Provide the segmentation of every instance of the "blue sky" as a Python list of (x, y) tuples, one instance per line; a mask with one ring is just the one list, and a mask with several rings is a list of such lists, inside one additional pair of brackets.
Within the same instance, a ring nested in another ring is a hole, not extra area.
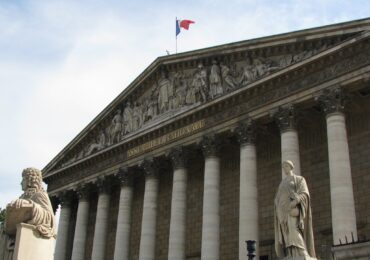
[(207, 1), (121, 1), (108, 0), (72, 1), (36, 0), (30, 1), (0, 0), (0, 116), (2, 120), (0, 127), (0, 207), (4, 207), (8, 202), (22, 194), (19, 186), (22, 169), (31, 166), (42, 168), (142, 71), (157, 57), (165, 55), (167, 49), (173, 54), (175, 47), (175, 16), (197, 22), (187, 31), (182, 32), (178, 39), (179, 52), (280, 33), (368, 17), (370, 13), (370, 1), (315, 0), (311, 1), (254, 1), (249, 0)]

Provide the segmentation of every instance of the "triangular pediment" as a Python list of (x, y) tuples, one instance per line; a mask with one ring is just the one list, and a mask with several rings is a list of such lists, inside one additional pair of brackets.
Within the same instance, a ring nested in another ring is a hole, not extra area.
[(350, 22), (300, 31), (245, 41), (223, 45), (176, 55), (171, 55), (158, 58), (140, 75), (46, 166), (44, 170), (45, 177), (51, 174), (56, 170), (69, 167), (76, 164), (85, 159), (108, 150), (112, 147), (120, 144), (129, 138), (133, 138), (140, 133), (157, 127), (167, 120), (195, 108), (199, 108), (208, 103), (221, 98), (239, 89), (244, 88), (264, 78), (293, 69), (298, 64), (304, 66), (305, 62), (342, 43), (354, 38), (370, 28), (370, 19)]

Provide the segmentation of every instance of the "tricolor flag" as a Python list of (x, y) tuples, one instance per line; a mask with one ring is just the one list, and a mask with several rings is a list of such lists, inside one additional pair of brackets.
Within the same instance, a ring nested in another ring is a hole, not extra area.
[(176, 19), (176, 36), (181, 32), (181, 28), (183, 28), (187, 30), (189, 29), (189, 25), (196, 22), (192, 21), (193, 20), (182, 20)]

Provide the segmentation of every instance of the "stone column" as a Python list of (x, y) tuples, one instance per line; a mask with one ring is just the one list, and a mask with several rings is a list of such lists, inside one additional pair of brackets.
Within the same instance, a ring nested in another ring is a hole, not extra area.
[(334, 89), (325, 91), (322, 96), (317, 98), (322, 109), (326, 115), (328, 146), (329, 164), (330, 184), (333, 237), (333, 243), (338, 244), (345, 241), (345, 237), (352, 241), (352, 234), (357, 240), (357, 233), (355, 209), (349, 152), (345, 120), (345, 116), (343, 112), (345, 97), (339, 87)]
[(89, 198), (90, 192), (89, 188), (85, 186), (82, 186), (77, 189), (77, 194), (79, 199), (77, 213), (75, 232), (73, 241), (72, 260), (85, 260), (85, 249), (87, 229), (89, 213)]
[(115, 243), (114, 260), (129, 260), (129, 249), (131, 222), (131, 212), (133, 193), (132, 182), (132, 178), (129, 174), (127, 168), (121, 168), (117, 176), (120, 182), (121, 186), (119, 206)]
[(187, 174), (186, 164), (187, 162), (187, 156), (186, 151), (181, 147), (172, 150), (169, 155), (171, 159), (173, 166), (173, 185), (171, 207), (170, 232), (169, 235), (169, 244), (168, 259), (175, 260), (185, 260), (185, 249), (186, 227), (186, 208)]
[(60, 205), (61, 205), (59, 221), (57, 238), (56, 243), (54, 257), (55, 255), (54, 260), (66, 260), (67, 248), (68, 236), (68, 232), (70, 227), (71, 209), (71, 205), (72, 197), (70, 192), (67, 192), (60, 195)]
[(157, 167), (158, 167), (153, 159), (147, 159), (142, 162), (140, 166), (143, 168), (145, 176), (145, 186), (143, 208), (141, 235), (140, 243), (139, 260), (154, 260), (155, 258), (156, 229), (157, 207), (158, 187), (159, 183), (157, 175)]
[[(278, 111), (274, 115), (275, 120), (280, 129), (281, 137), (281, 157), (282, 161), (289, 160), (293, 162), (294, 166), (294, 174), (301, 175), (299, 148), (298, 134), (296, 128), (296, 119), (295, 110), (293, 105), (290, 105), (286, 107), (279, 107)], [(282, 171), (282, 177), (284, 174)]]
[(258, 201), (257, 178), (257, 161), (255, 141), (256, 137), (255, 124), (252, 120), (248, 120), (248, 121), (239, 125), (236, 129), (237, 138), (240, 144), (240, 178), (239, 215), (239, 260), (247, 260), (248, 258), (246, 252), (246, 240), (254, 240), (257, 242), (256, 251), (256, 259), (258, 259), (259, 222), (258, 219)]
[(201, 257), (202, 260), (219, 260), (220, 236), (220, 207), (219, 203), (220, 193), (220, 159), (218, 154), (219, 150), (219, 140), (214, 136), (208, 136), (203, 138), (201, 145), (205, 159), (204, 178), (203, 210), (202, 234)]
[(92, 260), (105, 260), (105, 253), (107, 237), (108, 225), (109, 216), (110, 194), (110, 183), (108, 178), (102, 178), (97, 181), (97, 186), (99, 190), (99, 193), (97, 205), (97, 210), (95, 224), (94, 236), (93, 243), (92, 256)]

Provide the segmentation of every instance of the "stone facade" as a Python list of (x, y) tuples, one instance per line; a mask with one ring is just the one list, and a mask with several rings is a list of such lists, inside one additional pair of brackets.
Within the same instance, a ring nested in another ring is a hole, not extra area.
[[(370, 238), (370, 163), (368, 159), (370, 155), (370, 62), (369, 33), (370, 19), (358, 21), (238, 43), (172, 56), (159, 58), (115, 100), (43, 170), (50, 196), (58, 198), (66, 191), (74, 192), (82, 184), (89, 185), (90, 191), (84, 259), (99, 259), (93, 256), (95, 229), (108, 235), (98, 241), (105, 244), (105, 259), (122, 259), (115, 255), (117, 239), (124, 239), (116, 234), (121, 190), (117, 174), (124, 171), (130, 179), (129, 184), (132, 190), (132, 204), (122, 205), (130, 210), (131, 221), (128, 248), (128, 259), (169, 259), (171, 248), (185, 248), (172, 251), (180, 254), (172, 259), (247, 259), (241, 251), (239, 233), (246, 234), (245, 240), (257, 237), (258, 255), (263, 259), (276, 259), (274, 251), (274, 196), (281, 179), (281, 160), (285, 155), (298, 162), (300, 175), (305, 176), (311, 197), (315, 243), (318, 259), (329, 259), (332, 246), (338, 244), (336, 237), (344, 243), (349, 230), (339, 230), (337, 226), (353, 226), (354, 239), (361, 241)], [(353, 181), (353, 191), (336, 179), (332, 165), (338, 151), (327, 149), (338, 144), (336, 139), (328, 139), (327, 128), (347, 132), (347, 140), (341, 143), (349, 147), (347, 165), (351, 165), (348, 172), (338, 172)], [(96, 183), (102, 178), (111, 180), (107, 227), (96, 222), (97, 206), (99, 195)], [(140, 125), (133, 130), (124, 109), (128, 102), (137, 104), (135, 100), (153, 109), (157, 101), (163, 103), (154, 110), (146, 110)], [(75, 196), (72, 201), (66, 259), (71, 259), (79, 199)], [(199, 90), (198, 101), (190, 104), (174, 98), (176, 91), (181, 92), (181, 83)], [(257, 177), (257, 188), (256, 192), (242, 193), (252, 204), (243, 204), (239, 197), (242, 185), (240, 180), (250, 181)], [(339, 187), (346, 189), (347, 194), (343, 203), (330, 195)], [(241, 169), (254, 169), (245, 164), (246, 157), (256, 164), (256, 172), (241, 177)], [(326, 120), (334, 113), (345, 119), (344, 128)], [(240, 218), (253, 219), (257, 216), (256, 230), (245, 228), (245, 223), (240, 223)], [(173, 155), (173, 148), (187, 151), (187, 161)], [(178, 216), (171, 209), (173, 205), (186, 211), (185, 216)], [(181, 237), (185, 228), (185, 244), (175, 244)], [(333, 210), (343, 210), (343, 214), (332, 216)], [(176, 217), (176, 226), (171, 226), (171, 216)], [(243, 150), (246, 144), (252, 145), (251, 150)], [(354, 208), (351, 213), (343, 209), (349, 206)], [(201, 88), (208, 89), (204, 99)], [(219, 75), (223, 83), (217, 84)]]

